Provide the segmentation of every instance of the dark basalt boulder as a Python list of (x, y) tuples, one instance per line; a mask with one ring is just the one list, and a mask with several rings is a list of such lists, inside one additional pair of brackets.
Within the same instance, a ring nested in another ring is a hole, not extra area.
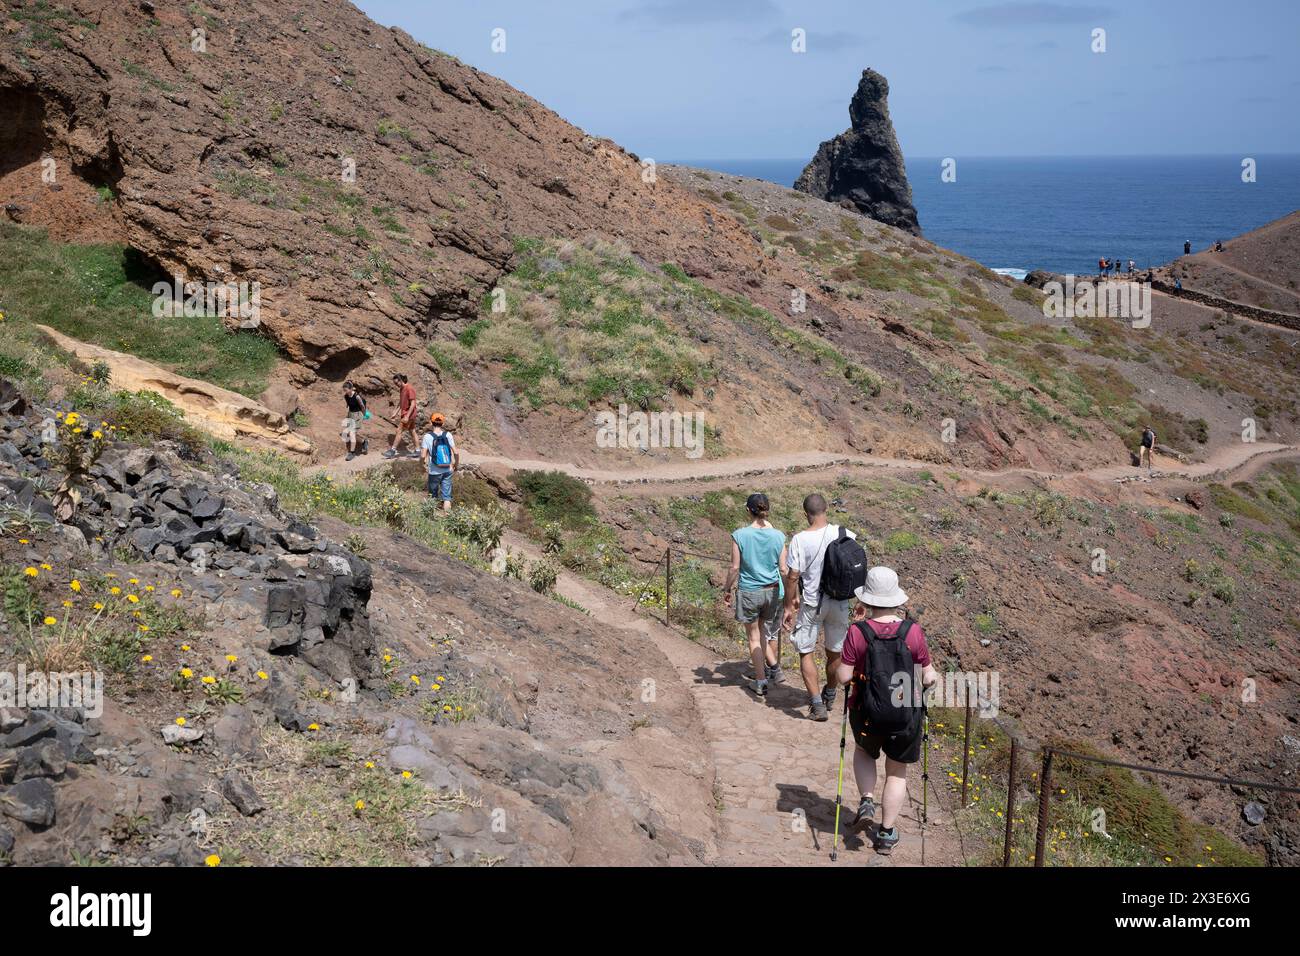
[(867, 68), (863, 73), (850, 105), (851, 128), (833, 139), (823, 142), (793, 188), (822, 199), (847, 205), (875, 220), (920, 236), (921, 232), (901, 150), (888, 111), (888, 82), (881, 74)]

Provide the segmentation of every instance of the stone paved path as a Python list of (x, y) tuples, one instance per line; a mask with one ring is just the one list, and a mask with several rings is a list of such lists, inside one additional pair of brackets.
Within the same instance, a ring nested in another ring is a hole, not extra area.
[[(719, 810), (717, 865), (830, 865), (842, 709), (829, 722), (819, 723), (807, 719), (806, 693), (795, 675), (771, 691), (766, 701), (758, 701), (744, 685), (745, 661), (724, 659), (631, 607), (631, 601), (591, 582), (563, 571), (556, 587), (559, 593), (585, 607), (598, 622), (627, 631), (629, 639), (650, 640), (662, 652), (692, 692), (715, 763), (715, 794)], [(944, 784), (950, 754), (932, 748), (925, 854), (926, 865), (964, 865), (965, 859), (951, 813), (955, 801)], [(843, 836), (836, 866), (921, 865), (920, 814), (921, 784), (919, 764), (909, 779), (910, 799), (901, 816), (902, 841), (889, 857), (879, 856), (859, 834)], [(842, 834), (858, 798), (846, 752)], [(512, 533), (505, 542), (511, 549), (535, 558), (535, 546)], [(883, 782), (883, 757), (877, 775)]]

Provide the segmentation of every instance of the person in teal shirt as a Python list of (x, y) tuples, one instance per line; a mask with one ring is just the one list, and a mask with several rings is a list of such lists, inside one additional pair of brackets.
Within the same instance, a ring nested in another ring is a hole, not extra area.
[(757, 493), (749, 496), (746, 507), (751, 517), (751, 523), (733, 532), (731, 565), (724, 591), (723, 604), (729, 609), (734, 606), (735, 617), (746, 629), (754, 675), (750, 687), (758, 697), (766, 696), (769, 682), (781, 682), (781, 670), (773, 643), (778, 632), (783, 596), (783, 580), (787, 572), (786, 538), (784, 534), (772, 526), (768, 519), (770, 504), (765, 494)]

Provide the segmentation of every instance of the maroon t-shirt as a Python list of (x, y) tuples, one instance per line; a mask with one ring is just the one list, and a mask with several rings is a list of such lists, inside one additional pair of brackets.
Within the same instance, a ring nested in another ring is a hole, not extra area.
[[(842, 650), (842, 663), (853, 667), (855, 684), (849, 700), (850, 708), (856, 704), (856, 682), (863, 679), (865, 667), (868, 661), (867, 643), (859, 628), (868, 629), (872, 635), (888, 638), (897, 633), (901, 621), (886, 622), (867, 620), (850, 626)], [(926, 667), (932, 662), (923, 630), (919, 623), (913, 621), (905, 639), (915, 666)]]

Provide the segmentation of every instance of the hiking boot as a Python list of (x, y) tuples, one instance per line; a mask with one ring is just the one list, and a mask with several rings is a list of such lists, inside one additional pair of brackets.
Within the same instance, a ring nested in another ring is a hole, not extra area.
[(868, 795), (861, 798), (857, 812), (850, 826), (851, 829), (858, 830), (870, 824), (875, 814), (875, 807), (873, 795)]
[(361, 447), (360, 454), (363, 455), (368, 454), (369, 447), (368, 438), (363, 440)]
[(784, 683), (786, 679), (781, 667), (778, 663), (777, 665), (765, 665), (765, 672), (766, 678), (769, 683), (778, 684)]
[(393, 459), (399, 456), (395, 449), (390, 448), (383, 453), (383, 457), (386, 459)]
[(420, 459), (420, 451), (414, 450), (407, 453), (406, 457), (413, 459)]
[(350, 451), (345, 457), (345, 461), (350, 461), (354, 460), (356, 456), (355, 453)]
[(833, 709), (837, 692), (837, 688), (828, 686), (824, 686), (821, 692), (821, 700), (828, 710)]
[(809, 715), (812, 720), (819, 722), (826, 722), (829, 718), (828, 709), (824, 703), (819, 699), (814, 699), (810, 704), (810, 711)]
[(768, 682), (766, 679), (762, 680), (751, 679), (748, 683), (749, 688), (756, 696), (761, 698), (767, 696), (768, 686)]
[(896, 826), (887, 830), (883, 828), (879, 829), (873, 836), (873, 844), (877, 853), (881, 855), (889, 855), (892, 849), (898, 844), (900, 837)]

